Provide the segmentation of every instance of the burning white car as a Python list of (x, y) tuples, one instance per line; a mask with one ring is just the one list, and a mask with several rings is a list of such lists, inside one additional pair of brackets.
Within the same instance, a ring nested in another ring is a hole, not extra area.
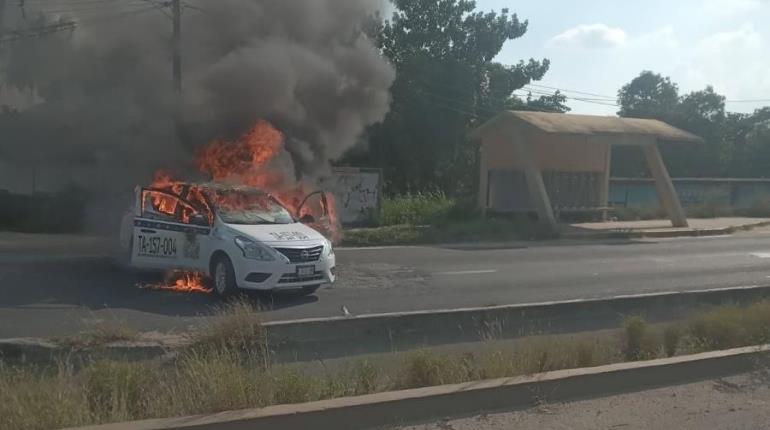
[(302, 211), (304, 204), (300, 204), (296, 214), (292, 214), (280, 201), (259, 188), (216, 184), (175, 183), (171, 186), (158, 188), (136, 188), (133, 208), (124, 216), (121, 228), (120, 241), (130, 266), (143, 269), (159, 269), (189, 271), (205, 274), (211, 279), (214, 292), (222, 296), (230, 295), (240, 289), (270, 291), (288, 290), (305, 294), (313, 294), (321, 285), (335, 282), (335, 258), (332, 242), (308, 225), (322, 221)]

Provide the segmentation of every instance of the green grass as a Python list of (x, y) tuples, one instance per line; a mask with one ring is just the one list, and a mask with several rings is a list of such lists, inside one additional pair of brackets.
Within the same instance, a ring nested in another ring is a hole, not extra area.
[(236, 301), (221, 308), (216, 319), (191, 338), (192, 346), (183, 348), (169, 358), (134, 362), (102, 359), (76, 363), (56, 363), (45, 367), (0, 365), (0, 430), (35, 430), (150, 418), (200, 414), (365, 394), (384, 391), (516, 376), (569, 368), (588, 367), (639, 359), (649, 359), (701, 351), (765, 343), (770, 340), (770, 301), (762, 301), (746, 307), (723, 306), (701, 311), (684, 320), (671, 324), (652, 325), (639, 315), (626, 318), (620, 331), (604, 331), (593, 334), (540, 336), (507, 341), (485, 341), (463, 352), (437, 348), (399, 354), (381, 355), (378, 359), (350, 360), (330, 368), (324, 363), (272, 365), (265, 350), (264, 332), (257, 313), (246, 302)]
[(556, 235), (539, 224), (523, 219), (516, 220), (498, 217), (483, 217), (478, 214), (473, 205), (456, 201), (439, 192), (402, 195), (383, 199), (380, 213), (371, 220), (376, 227), (345, 230), (343, 244), (350, 246), (371, 246), (462, 242), (469, 241), (503, 241), (523, 239), (539, 239), (552, 238)]
[(495, 242), (517, 240), (548, 239), (555, 238), (557, 235), (536, 222), (520, 221), (492, 217), (486, 218), (476, 217), (466, 220), (449, 220), (438, 224), (421, 226), (411, 225), (397, 225), (372, 228), (352, 229), (345, 232), (343, 242), (346, 246), (371, 246), (417, 244), (490, 241)]
[(381, 203), (381, 213), (374, 221), (381, 226), (389, 226), (406, 224), (413, 225), (427, 225), (442, 221), (449, 217), (455, 209), (457, 205), (455, 200), (448, 198), (443, 192), (429, 192), (425, 193), (407, 194), (393, 197), (384, 198)]

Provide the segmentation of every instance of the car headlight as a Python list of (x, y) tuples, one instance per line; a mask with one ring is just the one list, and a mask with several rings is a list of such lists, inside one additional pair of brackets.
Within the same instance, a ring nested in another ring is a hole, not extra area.
[(274, 255), (264, 246), (246, 237), (239, 236), (234, 239), (235, 244), (242, 250), (245, 258), (260, 261), (274, 261), (275, 259)]
[(324, 248), (324, 256), (329, 257), (334, 255), (334, 251), (332, 242), (328, 240), (327, 239)]

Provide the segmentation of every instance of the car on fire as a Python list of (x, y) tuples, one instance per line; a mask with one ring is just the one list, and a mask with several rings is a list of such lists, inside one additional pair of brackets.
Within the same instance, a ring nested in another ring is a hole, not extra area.
[(313, 294), (321, 285), (335, 282), (335, 256), (332, 242), (310, 225), (324, 225), (305, 209), (311, 196), (320, 195), (322, 204), (327, 203), (323, 193), (313, 193), (298, 205), (297, 212), (293, 213), (275, 197), (259, 188), (211, 183), (202, 184), (174, 183), (166, 186), (145, 188), (137, 187), (134, 194), (134, 204), (124, 217), (121, 226), (120, 241), (127, 264), (132, 268), (192, 271), (207, 275), (216, 294), (224, 297), (242, 289), (276, 292), (289, 291), (301, 294)]

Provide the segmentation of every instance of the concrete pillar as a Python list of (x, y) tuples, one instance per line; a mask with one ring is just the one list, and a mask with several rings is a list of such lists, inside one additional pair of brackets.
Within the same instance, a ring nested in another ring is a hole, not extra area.
[(488, 182), (489, 174), (485, 153), (484, 143), (483, 140), (479, 148), (479, 185), (477, 202), (478, 200), (478, 207), (482, 214), (482, 215), (486, 215), (488, 208), (488, 200), (489, 186)]
[(541, 171), (533, 155), (531, 146), (532, 144), (531, 140), (517, 136), (513, 142), (516, 152), (517, 157), (521, 160), (530, 196), (537, 212), (540, 222), (548, 225), (555, 231), (557, 227), (556, 221), (548, 194), (545, 187)]
[(654, 178), (656, 187), (660, 202), (662, 206), (669, 216), (674, 227), (688, 227), (688, 223), (684, 212), (660, 153), (657, 144), (643, 145), (643, 147), (649, 169)]
[[(598, 205), (602, 208), (607, 208), (609, 205), (609, 194), (611, 170), (612, 144), (606, 144), (606, 150), (604, 164), (604, 170), (603, 170), (598, 189)], [(607, 209), (602, 209), (601, 213), (603, 222), (607, 220)]]

